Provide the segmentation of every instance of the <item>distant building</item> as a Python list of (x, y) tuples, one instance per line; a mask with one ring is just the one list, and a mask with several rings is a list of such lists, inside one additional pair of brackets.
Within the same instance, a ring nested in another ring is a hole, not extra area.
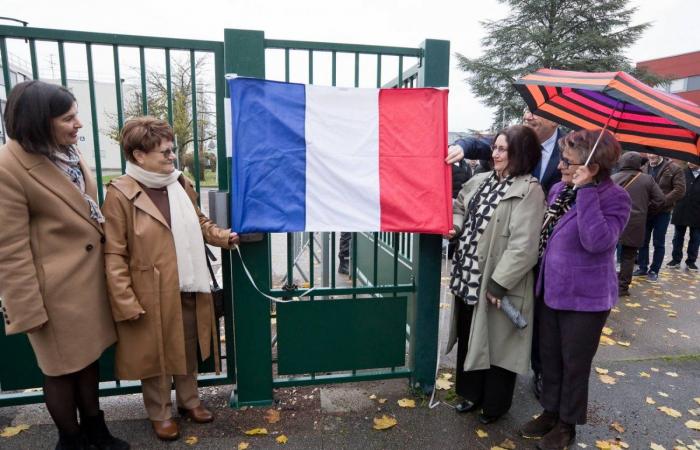
[(669, 85), (664, 87), (658, 87), (663, 90), (674, 94), (698, 104), (700, 104), (700, 51), (695, 52), (643, 61), (637, 63), (637, 67), (643, 68), (656, 74), (669, 78), (671, 81)]

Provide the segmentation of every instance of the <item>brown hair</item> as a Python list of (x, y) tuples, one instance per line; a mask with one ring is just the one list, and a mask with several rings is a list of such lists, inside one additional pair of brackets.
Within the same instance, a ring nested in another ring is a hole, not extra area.
[[(608, 130), (602, 131), (602, 135), (595, 152), (591, 158), (590, 164), (597, 164), (599, 168), (598, 172), (594, 178), (598, 182), (608, 179), (621, 154), (621, 147), (618, 141)], [(559, 140), (559, 144), (562, 152), (567, 148), (575, 152), (581, 164), (585, 163), (602, 130), (589, 130), (584, 129), (571, 132)]]
[(494, 143), (498, 136), (502, 135), (506, 138), (508, 159), (508, 173), (512, 176), (518, 176), (528, 174), (532, 172), (539, 162), (541, 158), (541, 148), (539, 140), (535, 132), (530, 127), (519, 125), (514, 125), (499, 131), (494, 138)]
[(128, 120), (123, 127), (120, 134), (120, 142), (123, 148), (124, 155), (127, 160), (131, 162), (136, 162), (133, 153), (136, 150), (141, 150), (145, 152), (150, 152), (160, 145), (162, 141), (174, 141), (174, 134), (172, 129), (166, 121), (149, 116), (144, 116)]

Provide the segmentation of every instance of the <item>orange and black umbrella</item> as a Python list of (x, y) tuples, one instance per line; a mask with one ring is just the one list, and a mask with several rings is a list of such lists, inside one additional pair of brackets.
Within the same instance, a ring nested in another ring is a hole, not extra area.
[(575, 129), (589, 129), (604, 128), (613, 133), (626, 149), (652, 153), (700, 164), (700, 106), (675, 95), (662, 92), (643, 83), (624, 72), (593, 73), (546, 69), (540, 69), (515, 82), (514, 86), (523, 97), (532, 113)]

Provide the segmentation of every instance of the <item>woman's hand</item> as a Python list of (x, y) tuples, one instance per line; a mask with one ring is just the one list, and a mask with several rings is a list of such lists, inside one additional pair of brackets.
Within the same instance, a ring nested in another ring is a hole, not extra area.
[(501, 308), (501, 299), (498, 298), (493, 295), (487, 291), (486, 293), (486, 297), (489, 301), (490, 303), (494, 305), (499, 309)]
[(453, 229), (449, 231), (447, 235), (444, 236), (445, 238), (449, 240), (453, 239), (456, 235), (456, 230)]
[(585, 166), (581, 165), (576, 171), (573, 176), (573, 182), (576, 187), (580, 187), (594, 182), (594, 177), (597, 170), (591, 170), (595, 168), (589, 166)]
[(452, 164), (461, 161), (464, 157), (464, 151), (461, 146), (457, 145), (448, 146), (448, 154), (444, 161), (448, 164)]
[(238, 234), (234, 232), (231, 232), (229, 238), (229, 242), (228, 240), (229, 247), (237, 246), (240, 242), (240, 238)]

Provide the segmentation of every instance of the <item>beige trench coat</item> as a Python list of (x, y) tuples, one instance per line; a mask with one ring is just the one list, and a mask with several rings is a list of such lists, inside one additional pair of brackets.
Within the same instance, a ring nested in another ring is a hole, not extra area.
[[(176, 254), (173, 236), (165, 218), (136, 181), (125, 174), (109, 183), (103, 209), (106, 239), (105, 257), (108, 291), (114, 318), (117, 323), (116, 370), (117, 377), (124, 380), (143, 379), (163, 375), (186, 375), (185, 344)], [(217, 338), (211, 293), (196, 293), (197, 332), (201, 357), (206, 360), (210, 355), (212, 341)], [(200, 211), (196, 204), (196, 193), (187, 179), (182, 175), (179, 180), (188, 194), (198, 215), (205, 242), (228, 249), (230, 231), (219, 228)], [(135, 321), (127, 320), (143, 311), (147, 312)], [(214, 345), (215, 357), (218, 356), (218, 346)]]
[[(0, 151), (0, 294), (7, 335), (22, 333), (43, 324), (39, 330), (27, 334), (42, 372), (50, 376), (63, 375), (81, 370), (99, 358), (103, 351), (117, 340), (107, 298), (102, 247), (104, 242), (102, 226), (91, 218), (89, 205), (76, 187), (61, 170), (45, 156), (25, 152), (16, 141), (10, 140)], [(89, 168), (81, 159), (87, 194), (96, 200), (96, 185)]]
[[(516, 178), (513, 183), (499, 203), (477, 245), (479, 267), (482, 274), (480, 297), (473, 312), (467, 355), (463, 370), (479, 370), (497, 366), (517, 373), (526, 374), (529, 368), (534, 310), (534, 282), (533, 269), (537, 262), (539, 238), (545, 210), (545, 200), (543, 190), (535, 177), (524, 175)], [(486, 299), (486, 287), (490, 278), (507, 290), (507, 296), (528, 322), (529, 326), (522, 330), (516, 329), (506, 316)], [(465, 184), (455, 202), (454, 211), (454, 223), (459, 236), (463, 230), (467, 205), (478, 187), (492, 171), (475, 176)], [(453, 307), (452, 319), (446, 352), (451, 350), (457, 339), (457, 310)]]

